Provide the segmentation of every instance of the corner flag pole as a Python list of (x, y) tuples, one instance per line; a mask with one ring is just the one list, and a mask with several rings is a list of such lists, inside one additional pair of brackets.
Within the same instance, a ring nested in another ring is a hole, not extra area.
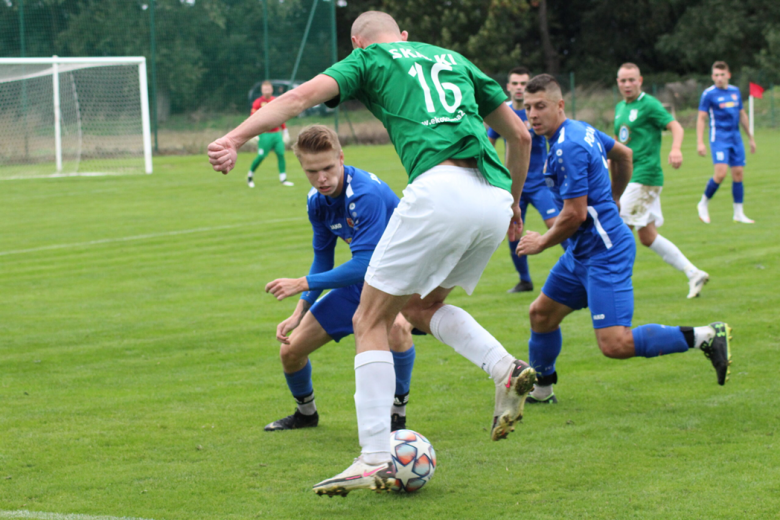
[(749, 122), (750, 134), (754, 136), (754, 98), (751, 94), (749, 97)]

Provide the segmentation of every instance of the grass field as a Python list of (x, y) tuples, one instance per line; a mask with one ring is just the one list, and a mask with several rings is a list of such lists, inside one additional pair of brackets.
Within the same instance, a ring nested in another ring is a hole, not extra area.
[[(269, 434), (262, 427), (295, 408), (282, 377), (274, 329), (294, 309), (295, 299), (278, 302), (261, 290), (270, 279), (305, 275), (312, 257), (305, 202), (308, 186), (292, 154), (287, 157), (294, 189), (278, 186), (273, 158), (261, 166), (254, 191), (246, 188), (244, 174), (253, 156), (241, 155), (237, 171), (226, 178), (211, 171), (203, 156), (158, 158), (153, 175), (3, 181), (0, 191), (0, 518), (66, 518), (129, 517), (159, 520), (360, 518), (699, 519), (776, 519), (780, 510), (779, 283), (780, 195), (775, 168), (780, 164), (780, 133), (758, 134), (759, 155), (747, 157), (746, 213), (757, 222), (752, 226), (732, 224), (729, 180), (711, 204), (712, 226), (698, 222), (695, 205), (711, 172), (711, 161), (696, 156), (689, 131), (683, 170), (667, 171), (662, 232), (712, 278), (699, 299), (688, 301), (686, 278), (641, 246), (635, 268), (635, 324), (697, 325), (725, 319), (734, 327), (732, 381), (720, 388), (709, 362), (697, 351), (654, 359), (610, 360), (599, 354), (587, 312), (574, 313), (563, 325), (564, 349), (559, 364), (558, 406), (528, 409), (524, 423), (505, 443), (489, 441), (494, 386), (484, 373), (431, 337), (418, 338), (408, 424), (432, 440), (440, 463), (433, 480), (419, 494), (404, 496), (353, 492), (346, 500), (315, 497), (310, 486), (344, 469), (358, 453), (353, 396), (353, 338), (328, 346), (313, 356), (314, 380), (321, 420), (317, 429)], [(533, 295), (504, 294), (517, 281), (505, 245), (501, 245), (472, 298), (457, 289), (450, 301), (467, 309), (516, 355), (527, 358), (528, 306), (560, 251), (558, 247), (530, 260), (536, 290)], [(391, 147), (347, 147), (347, 162), (375, 172), (400, 193), (406, 179)], [(541, 230), (540, 216), (531, 210), (527, 229)], [(342, 243), (336, 262), (349, 257)]]

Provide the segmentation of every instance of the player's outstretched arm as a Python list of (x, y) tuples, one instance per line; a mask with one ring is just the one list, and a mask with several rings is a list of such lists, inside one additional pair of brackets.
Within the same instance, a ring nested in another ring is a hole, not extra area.
[(286, 121), (296, 116), (307, 109), (338, 96), (339, 92), (338, 84), (333, 78), (323, 75), (319, 75), (307, 82), (275, 99), (257, 111), (236, 128), (221, 138), (211, 143), (208, 148), (209, 161), (215, 171), (219, 171), (226, 174), (235, 167), (236, 158), (238, 149), (251, 138), (279, 126)]
[(611, 171), (611, 182), (613, 199), (618, 202), (629, 182), (632, 176), (633, 170), (633, 153), (630, 148), (616, 141), (614, 147), (608, 152), (607, 156), (610, 161)]
[(587, 194), (579, 197), (564, 200), (563, 208), (550, 229), (543, 236), (536, 232), (529, 231), (521, 238), (516, 250), (516, 255), (532, 255), (540, 253), (546, 249), (561, 243), (573, 235), (587, 218)]
[(485, 117), (485, 122), (506, 140), (506, 164), (512, 177), (512, 195), (514, 199), (513, 210), (514, 216), (509, 231), (509, 240), (516, 240), (522, 231), (522, 222), (521, 213), (518, 205), (527, 174), (530, 160), (532, 141), (531, 135), (523, 122), (507, 105), (502, 103), (499, 107)]
[(702, 157), (706, 156), (707, 151), (704, 142), (704, 137), (706, 126), (706, 121), (708, 117), (707, 112), (699, 110), (698, 114), (696, 126), (697, 140), (697, 153)]
[(683, 161), (683, 156), (681, 150), (684, 137), (684, 129), (676, 120), (672, 120), (666, 127), (672, 134), (672, 145), (668, 160), (669, 163), (673, 168), (678, 169), (681, 165)]
[(740, 122), (748, 136), (749, 137), (750, 149), (751, 154), (754, 154), (756, 151), (756, 144), (754, 139), (754, 135), (750, 131), (749, 117), (744, 109), (740, 109)]

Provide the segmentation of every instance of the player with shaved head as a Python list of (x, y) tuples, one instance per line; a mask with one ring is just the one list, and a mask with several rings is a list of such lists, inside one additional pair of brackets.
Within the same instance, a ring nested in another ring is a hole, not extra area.
[[(629, 148), (587, 124), (566, 118), (560, 87), (553, 77), (545, 74), (533, 78), (526, 87), (524, 103), (528, 117), (536, 133), (547, 137), (550, 147), (545, 174), (546, 182), (563, 208), (552, 227), (543, 235), (529, 231), (519, 242), (517, 254), (537, 254), (569, 238), (570, 245), (551, 271), (540, 295), (530, 306), (531, 336), (529, 343), (530, 362), (540, 375), (532, 396), (539, 401), (549, 399), (553, 394), (552, 385), (558, 381), (555, 363), (562, 347), (560, 324), (567, 315), (576, 310), (589, 308), (598, 345), (604, 355), (611, 358), (652, 357), (698, 348), (711, 360), (721, 386), (727, 379), (730, 361), (729, 326), (721, 321), (699, 327), (675, 327), (651, 324), (632, 328), (633, 304), (632, 271), (636, 249), (632, 231), (622, 222), (617, 204), (632, 174), (632, 153)], [(612, 159), (613, 170), (611, 184), (606, 158)]]
[[(318, 76), (268, 104), (235, 129), (209, 146), (209, 159), (214, 169), (226, 173), (235, 165), (236, 149), (254, 135), (275, 127), (309, 107), (326, 101), (330, 107), (351, 99), (358, 99), (385, 125), (410, 181), (369, 262), (359, 306), (353, 320), (357, 353), (355, 357), (356, 403), (361, 454), (346, 470), (313, 486), (319, 495), (345, 495), (355, 489), (385, 490), (393, 483), (395, 470), (390, 451), (390, 416), (395, 386), (393, 359), (388, 346), (388, 335), (399, 311), (416, 329), (433, 335), (485, 371), (494, 381), (495, 399), (491, 436), (493, 440), (505, 439), (522, 417), (525, 400), (535, 381), (535, 371), (526, 363), (516, 359), (463, 309), (444, 303), (449, 293), (458, 285), (470, 294), (508, 229), (512, 241), (523, 228), (519, 203), (529, 163), (531, 137), (525, 125), (506, 104), (503, 89), (460, 54), (447, 49), (407, 40), (408, 36), (388, 14), (372, 11), (361, 14), (352, 26), (353, 53)], [(484, 129), (484, 121), (501, 134), (507, 142), (506, 168), (501, 162)]]
[(642, 91), (642, 77), (638, 66), (632, 63), (622, 64), (617, 73), (617, 83), (624, 100), (617, 105), (615, 110), (614, 131), (618, 141), (633, 150), (633, 174), (626, 190), (620, 199), (620, 216), (632, 229), (636, 228), (641, 243), (657, 254), (670, 265), (685, 274), (689, 283), (688, 299), (697, 297), (709, 279), (709, 275), (692, 264), (674, 243), (659, 234), (657, 228), (664, 223), (660, 199), (664, 178), (660, 159), (662, 132), (666, 128), (672, 132), (672, 145), (667, 162), (675, 169), (680, 167), (683, 159), (681, 151), (684, 129), (656, 98)]

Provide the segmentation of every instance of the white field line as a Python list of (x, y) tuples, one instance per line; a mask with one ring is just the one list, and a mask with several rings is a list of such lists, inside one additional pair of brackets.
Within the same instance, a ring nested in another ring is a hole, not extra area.
[(47, 520), (148, 520), (146, 519), (132, 517), (100, 516), (96, 516), (76, 514), (67, 514), (44, 512), (39, 512), (23, 510), (13, 511), (4, 511), (0, 510), (0, 519), (24, 519)]
[[(0, 256), (4, 256), (37, 252), (51, 250), (83, 247), (111, 243), (134, 241), (162, 237), (189, 234), (242, 227), (259, 224), (255, 222), (249, 222), (238, 224), (198, 228), (182, 230), (125, 237), (103, 239), (85, 242), (66, 244), (57, 244), (27, 249), (6, 251), (0, 252)], [(263, 221), (262, 224), (288, 222), (302, 220), (301, 216), (293, 218), (278, 219)]]
[(34, 179), (57, 178), (80, 177), (92, 177), (113, 176), (136, 175), (145, 175), (145, 172), (79, 172), (77, 173), (61, 173), (43, 174), (21, 175), (17, 175), (2, 177), (0, 177), (0, 180), (29, 180)]

